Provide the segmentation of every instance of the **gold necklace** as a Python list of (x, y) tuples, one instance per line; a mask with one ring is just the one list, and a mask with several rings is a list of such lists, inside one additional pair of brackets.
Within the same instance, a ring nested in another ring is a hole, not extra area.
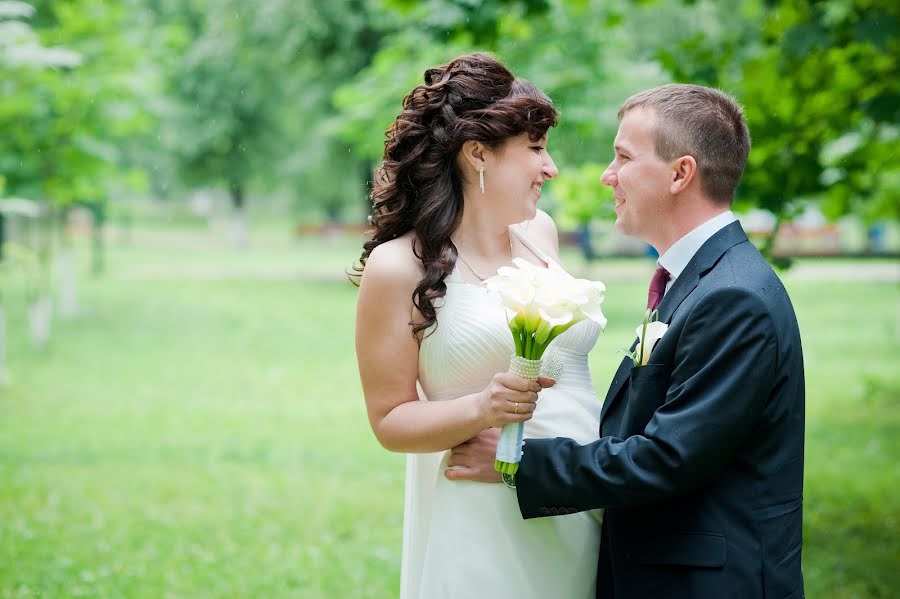
[(481, 274), (472, 267), (463, 257), (457, 248), (457, 257), (479, 281), (483, 282), (489, 277)]
[[(489, 275), (487, 276), (483, 275), (473, 268), (469, 263), (463, 256), (461, 251), (460, 251), (458, 243), (457, 243), (451, 239), (453, 243), (457, 250), (457, 257), (477, 279), (481, 282), (483, 282), (489, 278), (494, 275)], [(512, 237), (510, 234), (510, 256), (512, 259)]]

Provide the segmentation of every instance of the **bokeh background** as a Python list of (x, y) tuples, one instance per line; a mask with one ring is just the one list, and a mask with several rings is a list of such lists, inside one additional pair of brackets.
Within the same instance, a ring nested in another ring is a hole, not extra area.
[(900, 158), (900, 4), (886, 0), (643, 0), (267, 0), (67, 0), (4, 2), (0, 6), (0, 597), (393, 597), (398, 594), (404, 457), (381, 449), (369, 429), (356, 369), (353, 338), (355, 293), (344, 272), (358, 259), (369, 209), (368, 184), (382, 151), (385, 130), (426, 68), (473, 49), (492, 51), (551, 95), (562, 114), (549, 146), (562, 174), (547, 186), (541, 206), (559, 222), (565, 263), (574, 273), (606, 282), (608, 327), (590, 358), (601, 398), (639, 319), (654, 264), (650, 248), (613, 232), (610, 194), (598, 179), (611, 154), (618, 105), (635, 91), (674, 80), (720, 86), (743, 103), (755, 142), (736, 205), (744, 226), (778, 269), (794, 301), (804, 340), (807, 392), (804, 573), (809, 597), (884, 598), (900, 595), (900, 373)]

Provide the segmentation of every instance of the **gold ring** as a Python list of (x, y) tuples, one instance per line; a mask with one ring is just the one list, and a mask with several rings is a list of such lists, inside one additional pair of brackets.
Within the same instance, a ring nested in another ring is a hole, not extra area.
[(517, 402), (513, 402), (515, 403), (515, 407), (514, 414), (518, 414), (518, 409), (519, 403)]

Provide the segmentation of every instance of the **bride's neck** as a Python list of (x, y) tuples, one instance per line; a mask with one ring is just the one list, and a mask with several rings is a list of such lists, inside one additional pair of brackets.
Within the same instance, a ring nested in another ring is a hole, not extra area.
[(473, 201), (467, 202), (459, 225), (453, 233), (452, 238), (457, 247), (469, 255), (476, 255), (486, 257), (510, 257), (510, 240), (509, 223), (499, 219), (496, 211), (488, 209), (489, 205), (484, 202)]
[(452, 235), (452, 239), (459, 250), (471, 255), (476, 255), (486, 257), (508, 257), (510, 253), (510, 236), (508, 224), (500, 225), (484, 221), (468, 222), (464, 219)]

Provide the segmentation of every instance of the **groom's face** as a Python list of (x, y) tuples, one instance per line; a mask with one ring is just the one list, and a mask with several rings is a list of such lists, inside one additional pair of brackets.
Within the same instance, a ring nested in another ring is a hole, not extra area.
[(602, 176), (601, 182), (611, 187), (615, 201), (616, 227), (620, 232), (643, 240), (653, 245), (657, 237), (656, 231), (666, 216), (666, 208), (672, 173), (670, 165), (656, 155), (653, 131), (654, 111), (637, 108), (626, 113), (622, 119), (614, 144), (615, 157)]

